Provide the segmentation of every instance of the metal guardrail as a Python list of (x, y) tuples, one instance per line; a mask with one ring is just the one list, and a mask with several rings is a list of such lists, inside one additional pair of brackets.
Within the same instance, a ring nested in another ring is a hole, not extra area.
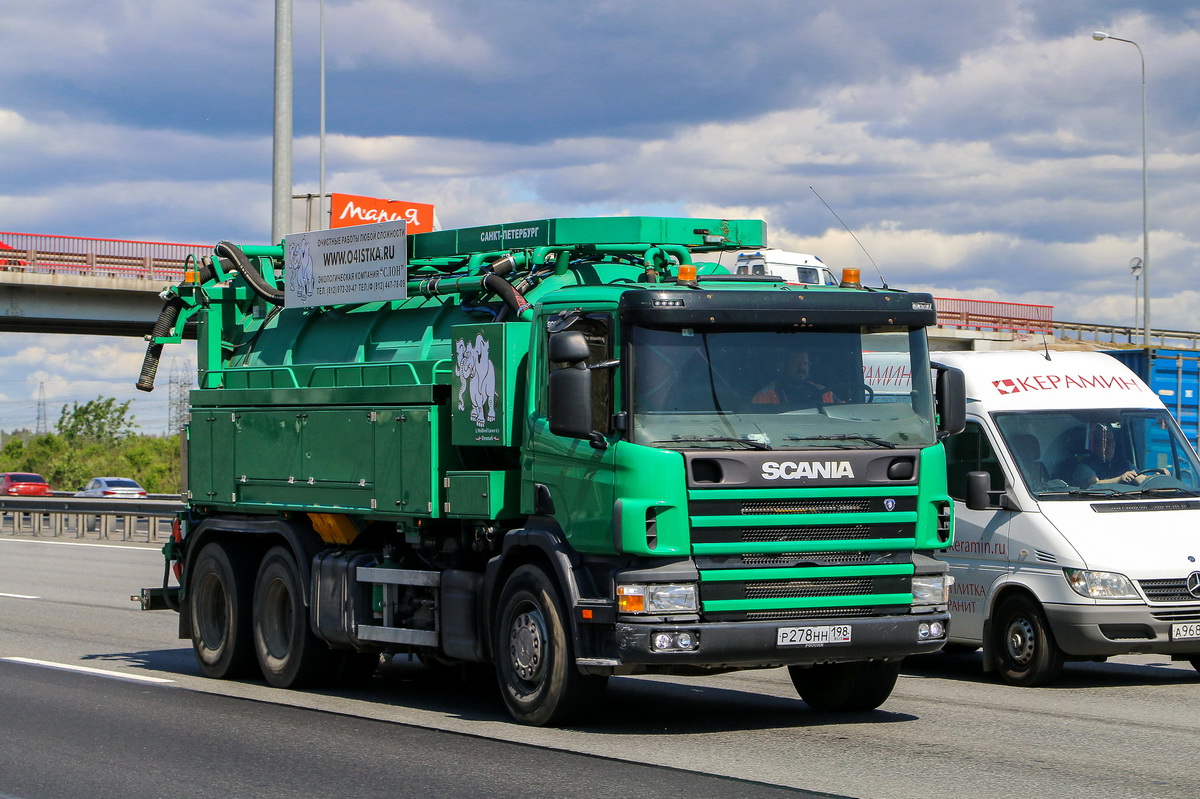
[(184, 505), (178, 500), (152, 499), (129, 500), (92, 498), (17, 497), (1, 496), (0, 501), (0, 535), (69, 539), (112, 540), (149, 543), (163, 543), (170, 539), (171, 522)]
[(53, 274), (91, 275), (103, 277), (162, 280), (174, 283), (182, 279), (187, 255), (210, 253), (213, 245), (131, 241), (9, 232), (0, 231), (0, 271), (11, 271)]
[[(1050, 326), (1057, 338), (1073, 338), (1083, 341), (1101, 342), (1106, 341), (1115, 344), (1123, 344), (1135, 347), (1145, 347), (1142, 329), (1129, 326), (1096, 324), (1076, 322), (1056, 321)], [(1200, 349), (1200, 332), (1163, 329), (1150, 329), (1150, 346), (1158, 348), (1180, 347), (1170, 342), (1182, 342), (1183, 348)]]
[(1053, 306), (988, 300), (979, 300), (935, 297), (938, 326), (978, 330), (1050, 332), (1052, 325)]

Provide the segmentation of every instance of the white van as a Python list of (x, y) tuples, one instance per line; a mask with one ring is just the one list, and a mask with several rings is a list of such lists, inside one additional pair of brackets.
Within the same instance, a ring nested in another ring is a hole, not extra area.
[(1006, 352), (934, 352), (933, 361), (962, 370), (966, 378), (968, 423), (964, 431), (947, 439), (948, 488), (955, 501), (954, 544), (940, 556), (951, 564), (951, 620), (948, 650), (969, 651), (983, 646), (984, 671), (995, 671), (1009, 684), (1029, 686), (1052, 683), (1067, 660), (1101, 660), (1119, 654), (1154, 653), (1189, 662), (1200, 671), (1200, 462), (1161, 401), (1135, 374), (1111, 356), (1094, 352)]
[(836, 286), (839, 282), (831, 270), (817, 256), (768, 248), (752, 252), (739, 253), (732, 270), (735, 274), (750, 275), (775, 275), (783, 278), (786, 282), (803, 284)]

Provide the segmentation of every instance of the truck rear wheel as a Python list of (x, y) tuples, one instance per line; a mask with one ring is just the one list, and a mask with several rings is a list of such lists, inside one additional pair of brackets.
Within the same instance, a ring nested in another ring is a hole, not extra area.
[(789, 666), (788, 671), (794, 686), (802, 700), (815, 711), (832, 713), (869, 711), (877, 708), (888, 699), (896, 683), (900, 669), (900, 661), (892, 662), (865, 662), (818, 664), (810, 667), (798, 666)]
[(542, 568), (532, 565), (520, 566), (509, 578), (501, 595), (496, 619), (494, 652), (501, 691), (510, 714), (522, 723), (538, 726), (562, 724), (600, 695), (607, 684), (607, 677), (581, 674), (575, 666), (570, 634), (562, 603), (552, 580)]
[(303, 600), (302, 585), (298, 567), (290, 550), (280, 546), (268, 551), (260, 566), (254, 590), (253, 611), (253, 632), (254, 648), (263, 677), (274, 687), (297, 688), (311, 685), (329, 676), (332, 664), (331, 649), (312, 633)]
[(250, 565), (230, 552), (229, 546), (221, 542), (213, 542), (203, 547), (191, 569), (189, 612), (192, 644), (198, 663), (206, 676), (217, 679), (229, 679), (253, 674), (255, 660), (251, 631), (253, 575)]
[(992, 627), (993, 640), (991, 648), (995, 666), (1003, 681), (1012, 685), (1028, 687), (1049, 685), (1059, 678), (1064, 662), (1064, 655), (1057, 645), (1045, 617), (1036, 601), (1024, 595), (1013, 595), (1002, 601), (995, 615)]

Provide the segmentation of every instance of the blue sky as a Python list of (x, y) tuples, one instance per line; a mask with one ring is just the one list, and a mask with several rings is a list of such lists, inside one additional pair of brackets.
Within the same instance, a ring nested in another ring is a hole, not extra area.
[[(539, 2), (520, 0), (326, 0), (328, 190), (434, 203), (444, 228), (557, 216), (636, 214), (764, 218), (775, 246), (818, 254), (831, 265), (871, 267), (857, 244), (813, 194), (812, 186), (853, 230), (892, 285), (952, 296), (1055, 305), (1056, 319), (1132, 324), (1134, 284), (1127, 263), (1141, 252), (1141, 67), (1132, 45), (1090, 38), (1095, 29), (1139, 42), (1147, 56), (1153, 321), (1156, 327), (1199, 330), (1200, 226), (1200, 6), (1181, 2), (876, 0), (723, 2), (706, 0)], [(274, 3), (269, 0), (45, 0), (7, 6), (0, 19), (7, 60), (0, 74), (0, 230), (164, 241), (265, 243), (270, 236)], [(132, 390), (143, 344), (137, 340), (4, 335), (0, 355), (0, 430), (34, 424), (39, 385), (45, 388), (52, 425), (62, 404), (102, 394), (134, 399), (139, 423), (153, 431), (166, 425), (166, 390), (145, 397)], [(318, 3), (295, 0), (295, 192), (317, 191)], [(165, 357), (192, 358), (185, 347)]]

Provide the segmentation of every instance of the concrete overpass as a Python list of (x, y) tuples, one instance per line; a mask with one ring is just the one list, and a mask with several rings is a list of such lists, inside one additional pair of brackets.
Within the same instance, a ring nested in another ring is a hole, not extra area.
[(211, 250), (211, 245), (193, 245), (0, 232), (0, 332), (31, 332), (129, 336), (142, 337), (150, 332), (162, 305), (158, 292), (182, 279), (185, 259), (189, 253), (201, 255)]

